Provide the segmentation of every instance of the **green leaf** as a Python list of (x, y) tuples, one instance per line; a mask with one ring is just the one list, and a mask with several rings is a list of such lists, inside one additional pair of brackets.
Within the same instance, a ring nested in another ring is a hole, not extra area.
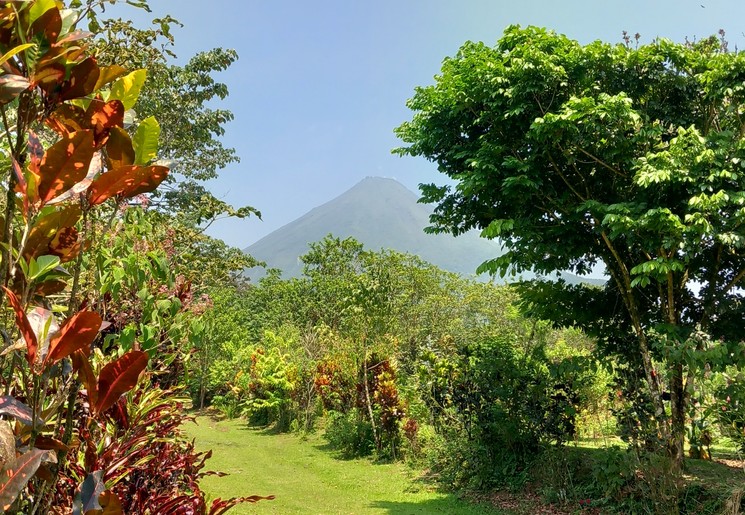
[(55, 0), (36, 0), (29, 9), (29, 25), (31, 25), (43, 16), (47, 11), (51, 9), (56, 8), (56, 4)]
[(145, 69), (140, 69), (132, 72), (125, 76), (118, 79), (112, 84), (110, 93), (109, 100), (119, 99), (124, 106), (125, 110), (133, 108), (138, 98), (146, 79), (147, 73)]
[(8, 61), (12, 57), (20, 52), (25, 50), (36, 45), (33, 43), (28, 43), (26, 44), (19, 45), (10, 50), (0, 57), (0, 65), (1, 65)]
[(508, 219), (497, 219), (492, 221), (491, 221), (489, 225), (481, 231), (481, 237), (491, 239), (497, 238), (502, 235), (502, 234), (511, 230), (514, 228), (514, 220)]
[(161, 129), (159, 124), (155, 118), (151, 116), (142, 121), (139, 125), (132, 141), (135, 153), (135, 157), (134, 164), (139, 165), (146, 165), (157, 157), (158, 146)]
[(29, 263), (27, 279), (34, 280), (44, 275), (60, 265), (60, 259), (58, 256), (48, 255), (41, 255), (37, 259), (31, 258)]
[(23, 272), (24, 276), (28, 277), (29, 275), (29, 263), (22, 257), (21, 256), (18, 260), (18, 264)]
[(62, 24), (60, 32), (61, 37), (69, 33), (74, 27), (77, 20), (77, 14), (75, 5), (76, 1), (70, 2), (70, 9), (64, 9), (60, 10), (61, 20), (62, 18)]

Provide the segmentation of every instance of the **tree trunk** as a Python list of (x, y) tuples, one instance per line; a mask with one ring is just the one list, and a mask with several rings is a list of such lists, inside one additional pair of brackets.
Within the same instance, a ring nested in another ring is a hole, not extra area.
[(206, 393), (206, 391), (205, 382), (203, 378), (200, 382), (200, 410), (203, 410), (205, 401)]
[[(609, 248), (617, 259), (617, 263), (608, 260), (604, 261), (606, 266), (621, 294), (622, 299), (629, 315), (639, 347), (639, 352), (655, 410), (655, 419), (658, 430), (665, 441), (670, 440), (671, 428), (665, 410), (662, 394), (662, 389), (658, 375), (654, 368), (650, 348), (631, 284), (631, 278), (621, 259), (617, 254), (607, 236), (603, 235)], [(618, 268), (613, 267), (617, 264)]]
[(669, 442), (669, 451), (676, 470), (682, 471), (684, 466), (684, 451), (686, 410), (685, 391), (683, 381), (683, 367), (682, 363), (674, 363), (671, 367), (671, 378), (670, 382), (671, 398), (671, 432)]
[(374, 415), (370, 396), (368, 380), (368, 367), (367, 352), (365, 351), (363, 366), (363, 377), (365, 396), (366, 405), (371, 426), (377, 450), (380, 451), (381, 443), (378, 434), (374, 418)]

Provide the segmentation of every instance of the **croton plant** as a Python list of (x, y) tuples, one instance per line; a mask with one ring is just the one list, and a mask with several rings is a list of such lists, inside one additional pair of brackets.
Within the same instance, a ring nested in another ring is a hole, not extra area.
[[(167, 176), (169, 168), (156, 164), (160, 127), (154, 118), (139, 120), (132, 109), (147, 75), (145, 70), (128, 71), (119, 66), (99, 66), (89, 45), (92, 35), (75, 27), (91, 6), (72, 9), (55, 0), (0, 1), (0, 132), (5, 194), (0, 221), (0, 297), (6, 314), (0, 321), (0, 419), (0, 508), (5, 513), (222, 513), (237, 502), (259, 500), (255, 497), (213, 502), (208, 510), (198, 485), (189, 483), (205, 463), (189, 444), (165, 438), (182, 419), (163, 391), (157, 399), (137, 384), (148, 380), (148, 354), (136, 348), (103, 353), (96, 346), (107, 323), (82, 300), (79, 281), (83, 255), (93, 239), (91, 220), (104, 214), (114, 220), (123, 202), (154, 190)], [(169, 464), (182, 475), (189, 470), (195, 473), (179, 484), (162, 472)], [(149, 474), (146, 464), (158, 461)]]

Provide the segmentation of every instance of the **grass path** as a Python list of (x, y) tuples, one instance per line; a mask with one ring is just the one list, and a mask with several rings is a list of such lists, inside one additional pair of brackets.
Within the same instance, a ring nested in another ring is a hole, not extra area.
[(199, 416), (196, 424), (187, 424), (186, 433), (195, 440), (198, 450), (212, 449), (213, 457), (207, 464), (208, 469), (230, 473), (222, 478), (211, 476), (204, 479), (201, 485), (211, 498), (251, 495), (276, 495), (276, 500), (235, 507), (229, 514), (374, 514), (403, 515), (418, 514), (497, 515), (504, 513), (486, 506), (478, 506), (461, 501), (454, 496), (436, 491), (429, 485), (413, 480), (406, 467), (400, 464), (374, 464), (367, 460), (340, 460), (328, 449), (320, 436), (315, 435), (306, 440), (291, 434), (272, 434), (248, 427), (240, 420), (216, 421), (208, 417)]

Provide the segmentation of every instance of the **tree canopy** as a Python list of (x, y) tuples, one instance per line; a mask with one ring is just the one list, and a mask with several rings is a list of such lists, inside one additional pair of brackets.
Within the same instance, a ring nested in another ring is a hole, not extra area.
[(146, 70), (147, 80), (143, 82), (136, 107), (131, 116), (138, 121), (153, 117), (157, 119), (161, 128), (158, 158), (173, 170), (158, 206), (195, 225), (208, 226), (218, 218), (261, 216), (258, 210), (250, 206), (236, 208), (211, 194), (201, 183), (216, 178), (219, 172), (227, 166), (240, 161), (233, 148), (225, 147), (221, 141), (228, 123), (233, 120), (233, 112), (213, 106), (228, 96), (228, 86), (215, 79), (214, 74), (227, 70), (238, 58), (236, 50), (217, 48), (194, 55), (183, 66), (172, 63), (174, 39), (170, 28), (180, 23), (170, 16), (154, 19), (150, 28), (139, 28), (132, 21), (119, 19), (99, 19), (93, 10), (89, 18), (98, 35), (96, 52), (98, 61), (105, 64), (116, 63), (128, 67)]
[[(494, 47), (468, 42), (452, 58), (447, 58), (434, 85), (418, 88), (408, 105), (416, 114), (396, 131), (407, 146), (397, 150), (401, 154), (423, 156), (436, 163), (440, 171), (457, 182), (454, 186), (422, 185), (423, 201), (436, 203), (432, 230), (459, 233), (477, 227), (485, 238), (500, 238), (509, 252), (482, 265), (482, 269), (503, 274), (510, 268), (548, 273), (566, 269), (582, 274), (602, 262), (611, 278), (607, 292), (590, 292), (586, 296), (617, 304), (615, 312), (601, 315), (606, 322), (631, 329), (637, 344), (629, 358), (643, 366), (663, 438), (673, 435), (675, 454), (682, 453), (682, 424), (687, 400), (682, 369), (693, 370), (693, 354), (724, 343), (691, 344), (696, 328), (717, 339), (740, 341), (734, 330), (742, 319), (742, 291), (737, 288), (745, 275), (745, 183), (744, 54), (728, 51), (722, 38), (713, 37), (694, 43), (677, 44), (663, 39), (644, 45), (593, 43), (585, 45), (542, 28), (511, 26)], [(672, 428), (668, 426), (659, 375), (654, 360), (666, 362), (672, 401)]]

